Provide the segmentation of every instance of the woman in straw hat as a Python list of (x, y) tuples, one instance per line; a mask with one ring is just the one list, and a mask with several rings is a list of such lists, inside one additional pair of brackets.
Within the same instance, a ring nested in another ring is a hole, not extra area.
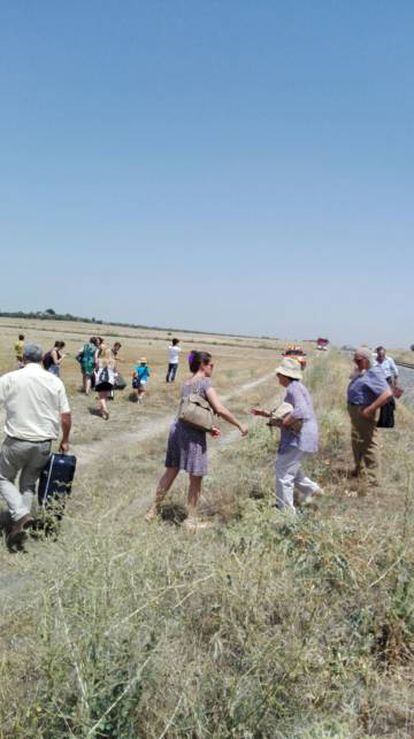
[[(314, 496), (323, 494), (318, 484), (305, 475), (301, 468), (301, 463), (306, 456), (316, 452), (318, 448), (318, 432), (317, 423), (310, 394), (302, 381), (302, 370), (297, 360), (291, 357), (285, 357), (276, 371), (279, 384), (286, 389), (281, 417), (277, 424), (281, 429), (281, 437), (275, 466), (276, 486), (276, 504), (279, 509), (287, 509), (295, 512), (294, 497), (295, 486), (302, 495), (302, 502), (309, 503)], [(253, 415), (270, 418), (273, 414), (254, 407), (251, 411)]]

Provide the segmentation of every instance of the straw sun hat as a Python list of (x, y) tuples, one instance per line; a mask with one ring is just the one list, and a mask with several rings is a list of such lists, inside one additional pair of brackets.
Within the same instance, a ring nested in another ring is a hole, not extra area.
[(276, 373), (293, 379), (302, 380), (302, 373), (301, 369), (300, 364), (297, 359), (289, 357), (283, 358), (281, 363), (276, 369)]

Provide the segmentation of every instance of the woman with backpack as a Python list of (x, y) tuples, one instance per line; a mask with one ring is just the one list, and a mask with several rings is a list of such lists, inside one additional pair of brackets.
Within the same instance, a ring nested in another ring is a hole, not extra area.
[(97, 337), (92, 336), (76, 357), (80, 364), (82, 375), (83, 387), (83, 391), (87, 395), (89, 395), (91, 390), (95, 370), (97, 365), (98, 349), (98, 341)]
[(190, 425), (190, 420), (184, 420), (183, 404), (187, 401), (187, 408), (192, 399), (199, 397), (206, 407), (210, 406), (212, 411), (232, 425), (239, 429), (242, 436), (247, 436), (248, 428), (240, 423), (235, 417), (222, 403), (212, 385), (211, 378), (214, 366), (211, 354), (207, 352), (192, 351), (189, 356), (189, 366), (191, 375), (182, 387), (179, 417), (172, 425), (170, 431), (165, 464), (166, 468), (158, 484), (155, 496), (155, 500), (145, 516), (147, 522), (152, 521), (159, 514), (162, 501), (172, 485), (180, 470), (186, 471), (189, 476), (188, 503), (188, 516), (184, 523), (185, 527), (192, 529), (203, 528), (209, 524), (199, 522), (196, 514), (198, 501), (201, 493), (202, 481), (208, 470), (207, 445), (207, 432), (214, 437), (220, 436), (220, 430), (210, 423), (209, 428)]

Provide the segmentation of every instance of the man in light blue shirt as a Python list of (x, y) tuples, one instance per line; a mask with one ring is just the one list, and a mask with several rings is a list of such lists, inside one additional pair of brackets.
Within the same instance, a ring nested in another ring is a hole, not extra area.
[(399, 375), (397, 367), (395, 363), (394, 359), (386, 354), (386, 349), (382, 346), (378, 346), (376, 349), (376, 357), (374, 361), (374, 366), (381, 366), (384, 372), (385, 376), (387, 380), (390, 384), (394, 385)]

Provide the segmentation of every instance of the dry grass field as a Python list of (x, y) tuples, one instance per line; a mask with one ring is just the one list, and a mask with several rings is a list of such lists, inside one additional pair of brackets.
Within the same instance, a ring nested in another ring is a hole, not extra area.
[[(130, 403), (127, 390), (116, 395), (108, 422), (89, 413), (95, 401), (78, 393), (80, 375), (74, 357), (92, 328), (78, 324), (1, 321), (0, 370), (12, 369), (14, 339), (19, 330), (48, 349), (56, 338), (64, 338), (69, 353), (62, 371), (74, 414), (73, 451), (80, 460), (76, 483), (58, 540), (41, 539), (28, 542), (26, 554), (9, 554), (3, 539), (0, 551), (0, 738), (92, 737), (117, 739), (235, 737), (242, 739), (393, 736), (414, 736), (413, 648), (414, 644), (413, 575), (413, 412), (404, 400), (399, 404), (397, 429), (382, 434), (383, 483), (377, 492), (368, 495), (349, 480), (350, 448), (344, 394), (349, 370), (348, 359), (333, 351), (318, 356), (311, 354), (305, 380), (313, 394), (321, 431), (321, 452), (310, 461), (309, 468), (328, 493), (315, 509), (293, 518), (274, 511), (272, 467), (278, 438), (259, 419), (250, 421), (250, 437), (242, 439), (223, 423), (223, 440), (211, 443), (211, 473), (205, 481), (202, 511), (215, 525), (191, 535), (177, 523), (185, 501), (184, 475), (168, 499), (161, 521), (149, 526), (142, 519), (162, 467), (168, 428), (176, 409), (180, 383), (165, 385), (167, 333), (98, 327), (100, 335), (123, 342), (121, 372), (129, 378), (134, 360), (145, 354), (154, 372), (143, 406)], [(212, 351), (215, 361), (214, 384), (231, 409), (244, 420), (251, 405), (274, 406), (281, 394), (272, 376), (279, 348), (267, 340), (181, 334), (184, 355), (195, 345)], [(182, 360), (179, 381), (186, 374)]]

